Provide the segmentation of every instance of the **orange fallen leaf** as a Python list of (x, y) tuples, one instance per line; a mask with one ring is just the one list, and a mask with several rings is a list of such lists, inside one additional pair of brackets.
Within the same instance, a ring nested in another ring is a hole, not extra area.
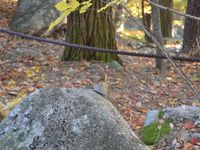
[(193, 150), (193, 145), (191, 143), (187, 142), (188, 143), (184, 143), (184, 147), (183, 150)]

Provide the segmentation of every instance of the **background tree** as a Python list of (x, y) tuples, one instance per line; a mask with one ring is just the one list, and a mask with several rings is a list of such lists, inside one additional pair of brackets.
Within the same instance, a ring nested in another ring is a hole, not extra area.
[[(145, 12), (145, 6), (148, 7), (146, 6), (150, 4), (146, 3), (144, 2), (146, 1), (142, 0), (141, 6), (142, 12), (142, 19), (144, 27), (148, 30), (151, 31), (151, 20), (152, 22), (151, 15), (152, 15), (151, 12), (147, 12), (149, 13)], [(152, 42), (152, 40), (149, 36), (145, 34), (145, 41), (148, 42)]]
[[(184, 35), (183, 46), (182, 51), (184, 52), (188, 52), (193, 56), (200, 56), (200, 21), (194, 19), (188, 18), (185, 19), (184, 31)], [(195, 16), (200, 17), (200, 1), (198, 0), (188, 0), (187, 8), (186, 13)]]
[[(172, 28), (173, 18), (173, 14), (169, 11), (165, 11), (167, 10), (160, 9), (160, 13), (161, 25), (161, 29), (163, 37), (171, 37), (172, 35)], [(165, 6), (169, 8), (173, 8), (173, 0), (159, 0), (159, 4)]]
[[(160, 44), (162, 47), (163, 45), (163, 38), (161, 30), (160, 14), (160, 12), (159, 8), (156, 8), (158, 7), (152, 5), (152, 19), (153, 29), (153, 33), (155, 37)], [(160, 69), (161, 71), (165, 71), (166, 69), (165, 60), (161, 59), (156, 59), (156, 68)], [(152, 2), (158, 4), (159, 2), (159, 0), (152, 0)], [(162, 54), (162, 53), (158, 48), (156, 52), (158, 54)]]
[[(93, 5), (88, 9), (86, 13), (80, 14), (76, 11), (72, 13), (68, 16), (67, 28), (66, 39), (67, 42), (86, 45), (91, 46), (99, 47), (100, 48), (117, 49), (116, 44), (115, 35), (115, 31), (112, 18), (112, 8), (110, 7), (103, 11), (97, 14), (97, 10), (106, 5), (105, 4), (104, 2), (109, 2), (109, 0), (106, 0), (103, 2), (99, 0), (92, 0)], [(64, 51), (62, 56), (62, 60), (83, 60), (81, 59), (90, 60), (98, 60), (108, 62), (114, 60), (118, 60), (118, 56), (114, 54), (103, 53), (99, 53), (85, 50), (70, 48), (66, 47)], [(84, 0), (79, 0), (79, 2), (84, 2)]]

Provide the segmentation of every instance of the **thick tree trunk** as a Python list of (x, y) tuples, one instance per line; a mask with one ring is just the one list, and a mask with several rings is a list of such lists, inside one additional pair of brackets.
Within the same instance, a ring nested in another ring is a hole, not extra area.
[[(100, 13), (97, 13), (97, 10), (105, 5), (104, 3), (98, 0), (92, 0), (93, 5), (92, 6), (87, 12), (83, 14), (79, 14), (78, 10), (70, 15), (69, 14), (67, 26), (66, 41), (72, 43), (80, 44), (102, 48), (115, 49), (117, 49), (116, 44), (115, 36), (115, 32), (112, 18), (111, 13), (112, 15), (112, 8), (109, 8), (104, 11)], [(111, 54), (94, 52), (86, 50), (77, 49), (71, 48), (66, 47), (63, 54), (62, 59), (63, 60), (83, 60), (81, 59), (90, 60), (98, 60), (107, 62), (118, 59), (117, 55)], [(79, 2), (82, 2), (86, 0), (84, 0), (79, 0)]]
[[(172, 35), (172, 28), (173, 18), (173, 14), (171, 12), (161, 9), (160, 10), (160, 14), (161, 24), (161, 28), (163, 37), (171, 37)], [(159, 0), (159, 2), (160, 4), (169, 8), (173, 8), (173, 0)]]
[[(153, 32), (155, 37), (159, 43), (163, 46), (163, 38), (161, 30), (160, 14), (160, 12), (159, 8), (156, 7), (152, 5), (152, 16)], [(156, 68), (160, 69), (163, 73), (166, 69), (166, 67), (165, 60), (161, 59), (156, 59)], [(162, 53), (158, 48), (156, 52), (158, 54), (162, 54)], [(159, 0), (153, 0), (151, 1), (158, 4), (159, 2)]]
[[(200, 56), (200, 21), (194, 20), (196, 19), (186, 18), (185, 22), (184, 31), (184, 35), (183, 46), (182, 51), (185, 52), (189, 52), (190, 55), (195, 56)], [(198, 0), (188, 0), (187, 9), (186, 13), (195, 16), (200, 17), (200, 1)]]

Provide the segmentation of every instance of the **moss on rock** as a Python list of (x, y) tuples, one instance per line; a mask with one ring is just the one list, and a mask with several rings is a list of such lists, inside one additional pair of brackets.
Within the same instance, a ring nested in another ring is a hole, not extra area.
[[(149, 125), (143, 128), (143, 130), (141, 132), (141, 139), (145, 144), (149, 145), (153, 145), (157, 139), (160, 140), (162, 138), (171, 131), (171, 129), (169, 125), (171, 123), (168, 121), (166, 121), (162, 124), (158, 122), (154, 123), (152, 123)], [(161, 126), (160, 130), (159, 128), (158, 125), (159, 126)]]

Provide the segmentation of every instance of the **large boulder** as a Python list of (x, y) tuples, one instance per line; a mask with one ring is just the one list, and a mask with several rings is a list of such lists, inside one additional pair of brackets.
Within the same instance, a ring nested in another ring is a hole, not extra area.
[(36, 34), (43, 34), (48, 28), (49, 24), (59, 17), (60, 13), (55, 9), (54, 5), (60, 1), (61, 0), (18, 0), (18, 2), (16, 12), (12, 19), (10, 26), (11, 29), (16, 31), (26, 33), (38, 35)]
[(15, 107), (11, 112), (8, 117), (4, 119), (0, 125), (0, 150), (27, 150), (31, 149), (38, 150), (146, 150), (148, 149), (137, 137), (122, 117), (111, 103), (92, 90), (88, 89), (83, 89), (48, 88), (44, 89), (38, 90), (25, 98), (22, 103)]

